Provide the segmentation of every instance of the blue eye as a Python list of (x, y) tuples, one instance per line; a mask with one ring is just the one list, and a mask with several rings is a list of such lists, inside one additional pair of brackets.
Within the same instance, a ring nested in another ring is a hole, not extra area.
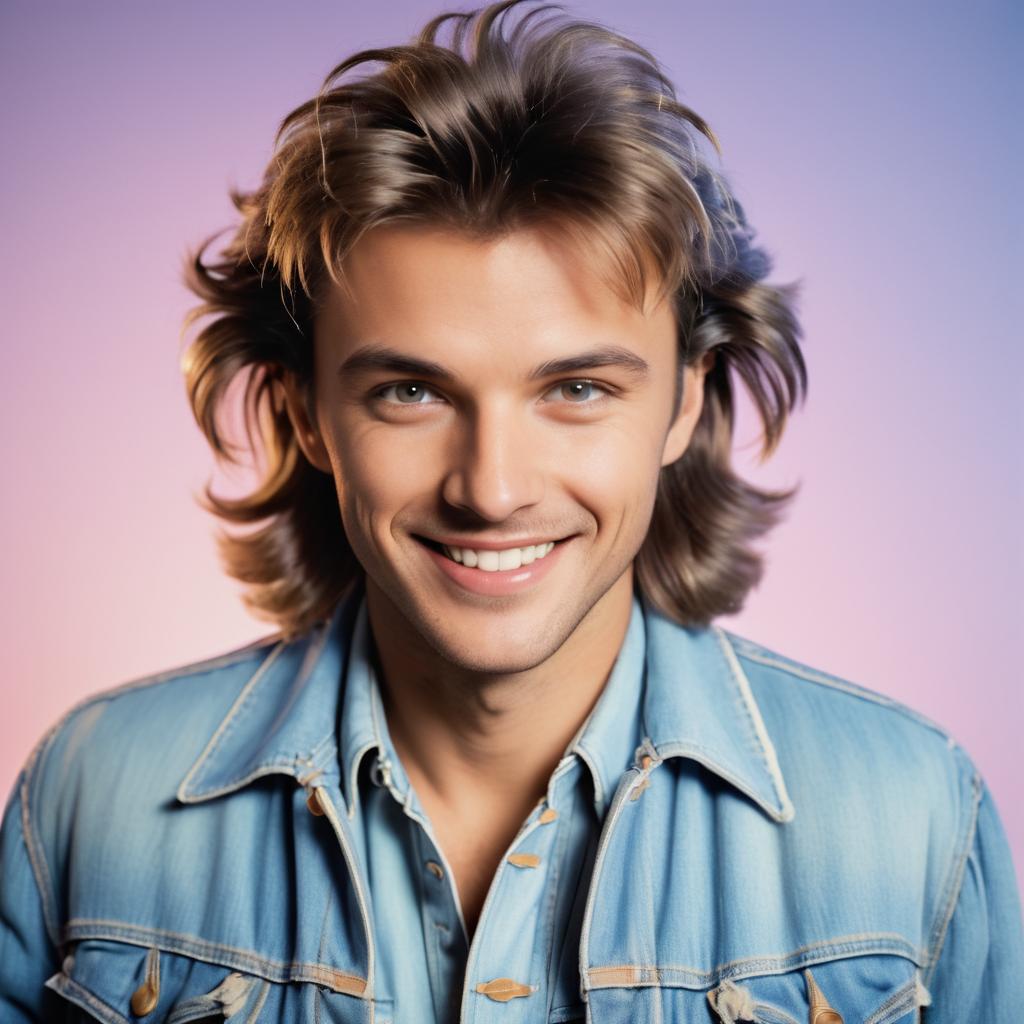
[[(583, 393), (588, 394), (595, 389), (599, 390), (603, 393), (603, 397), (608, 395), (609, 391), (592, 381), (588, 380), (578, 380), (576, 381), (568, 381), (556, 386), (563, 389), (570, 388), (575, 388), (581, 386), (585, 389), (589, 389)], [(582, 405), (594, 403), (590, 401), (574, 402), (569, 403)], [(580, 397), (580, 391), (571, 392), (576, 397)]]
[[(407, 381), (388, 384), (373, 393), (374, 398), (385, 402), (385, 404), (410, 406), (436, 403), (422, 400), (424, 393), (433, 394), (432, 388), (421, 381)], [(597, 404), (612, 395), (610, 389), (591, 380), (580, 379), (567, 381), (554, 385), (551, 391), (561, 390), (563, 394), (573, 396), (567, 403), (581, 406)], [(396, 401), (386, 397), (393, 389)], [(598, 397), (590, 397), (594, 391), (601, 392)]]
[(421, 401), (420, 397), (425, 391), (429, 393), (431, 389), (420, 382), (410, 381), (387, 385), (376, 393), (376, 397), (383, 399), (386, 392), (392, 389), (400, 396), (403, 392), (407, 395), (412, 395), (411, 400), (405, 401), (400, 398), (397, 403), (393, 402), (388, 404), (403, 404), (407, 405), (424, 404), (432, 404)]

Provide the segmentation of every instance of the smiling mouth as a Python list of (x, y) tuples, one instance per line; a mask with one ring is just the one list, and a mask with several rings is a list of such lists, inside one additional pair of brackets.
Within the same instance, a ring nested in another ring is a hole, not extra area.
[(510, 548), (500, 552), (491, 550), (466, 548), (452, 548), (420, 535), (412, 534), (414, 538), (423, 545), (432, 549), (454, 563), (489, 573), (516, 570), (542, 560), (549, 555), (556, 545), (568, 538), (520, 548)]

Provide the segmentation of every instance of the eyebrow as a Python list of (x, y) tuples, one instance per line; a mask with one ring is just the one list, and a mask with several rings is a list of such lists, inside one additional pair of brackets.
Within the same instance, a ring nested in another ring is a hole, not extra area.
[[(344, 360), (338, 368), (339, 377), (379, 371), (384, 371), (454, 383), (459, 380), (456, 373), (439, 363), (414, 357), (385, 345), (371, 344), (359, 349)], [(617, 345), (605, 345), (575, 355), (548, 360), (535, 367), (528, 376), (529, 381), (556, 375), (572, 374), (609, 366), (621, 368), (638, 381), (646, 379), (650, 372), (650, 365), (636, 353)]]

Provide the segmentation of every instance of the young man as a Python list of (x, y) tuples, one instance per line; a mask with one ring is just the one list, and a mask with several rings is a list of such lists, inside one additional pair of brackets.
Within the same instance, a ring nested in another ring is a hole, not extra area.
[[(0, 1018), (7, 1020), (534, 1022), (749, 1021), (894, 1024), (1013, 1020), (1024, 999), (1020, 907), (1007, 843), (991, 796), (970, 759), (944, 730), (879, 694), (794, 661), (714, 625), (713, 617), (739, 608), (762, 569), (750, 542), (770, 529), (792, 494), (758, 491), (730, 469), (733, 370), (755, 396), (771, 452), (806, 382), (790, 289), (762, 283), (770, 268), (739, 207), (695, 143), (711, 129), (679, 103), (649, 53), (598, 26), (528, 13), (509, 31), (509, 1), (457, 18), (450, 47), (438, 45), (439, 17), (412, 46), (358, 54), (333, 71), (321, 95), (286, 118), (263, 187), (235, 199), (244, 221), (219, 264), (192, 263), (189, 281), (214, 317), (190, 347), (184, 368), (197, 419), (219, 455), (228, 455), (216, 417), (240, 371), (266, 477), (259, 491), (237, 502), (206, 496), (225, 520), (262, 526), (222, 540), (227, 570), (250, 585), (249, 604), (281, 629), (249, 646), (97, 695), (71, 711), (39, 742), (11, 795), (3, 822), (0, 921)], [(375, 59), (384, 68), (342, 85), (342, 72)]]

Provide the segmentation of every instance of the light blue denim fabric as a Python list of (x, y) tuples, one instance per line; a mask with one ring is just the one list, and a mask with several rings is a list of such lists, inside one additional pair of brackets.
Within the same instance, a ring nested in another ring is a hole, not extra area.
[[(1024, 939), (1013, 863), (992, 797), (971, 760), (950, 735), (915, 712), (871, 691), (790, 659), (721, 628), (685, 629), (643, 602), (645, 685), (640, 700), (640, 748), (616, 782), (592, 864), (581, 869), (584, 898), (578, 948), (560, 951), (578, 964), (578, 999), (590, 1024), (691, 1021), (891, 1024), (932, 1024), (1010, 1024), (1024, 1008)], [(97, 695), (69, 711), (39, 742), (9, 795), (0, 835), (0, 1021), (188, 1022), (197, 1020), (367, 1022), (390, 1020), (407, 990), (401, 949), (378, 949), (379, 893), (409, 881), (366, 860), (358, 834), (363, 824), (341, 777), (339, 738), (345, 736), (343, 689), (362, 592), (357, 587), (325, 624), (288, 643), (274, 637)], [(530, 989), (505, 1003), (468, 986), (461, 1021), (554, 1020), (535, 1000), (536, 967), (516, 965), (513, 979)], [(479, 961), (503, 969), (510, 939), (494, 930)], [(548, 924), (516, 922), (524, 951)], [(435, 1006), (403, 1008), (402, 1024), (431, 1020)], [(403, 941), (422, 943), (422, 927)]]
[(376, 991), (395, 1021), (435, 1021), (440, 1024), (458, 1019), (460, 1004), (482, 1001), (474, 986), (501, 978), (520, 979), (534, 991), (499, 1008), (504, 1024), (544, 1020), (584, 1020), (584, 1008), (580, 1000), (578, 951), (587, 880), (600, 833), (617, 782), (632, 764), (643, 737), (640, 718), (645, 648), (643, 611), (636, 597), (621, 650), (601, 696), (553, 771), (544, 799), (528, 817), (507, 853), (539, 855), (537, 867), (519, 867), (505, 860), (499, 865), (470, 946), (449, 863), (391, 742), (370, 648), (371, 640), (365, 599), (357, 614), (344, 690), (341, 741), (343, 788), (357, 850), (366, 873), (377, 943)]

